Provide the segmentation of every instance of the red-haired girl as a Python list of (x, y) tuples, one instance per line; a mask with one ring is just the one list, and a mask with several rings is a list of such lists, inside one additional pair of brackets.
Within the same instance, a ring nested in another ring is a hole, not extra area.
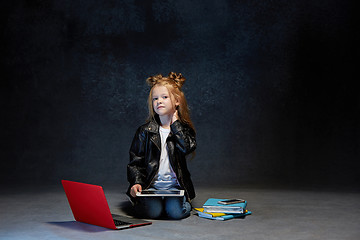
[[(128, 180), (130, 184), (127, 193), (134, 204), (135, 210), (142, 217), (155, 219), (165, 215), (171, 219), (181, 219), (190, 215), (191, 208), (190, 201), (195, 197), (195, 193), (188, 169), (186, 160), (186, 156), (194, 151), (196, 147), (195, 130), (191, 121), (188, 106), (183, 92), (181, 89), (186, 79), (180, 74), (172, 72), (168, 76), (156, 75), (148, 78), (147, 81), (151, 88), (148, 99), (149, 117), (147, 122), (138, 128), (134, 137), (130, 150), (130, 161), (127, 167), (127, 172)], [(181, 189), (185, 192), (185, 197), (136, 197), (136, 193), (140, 192), (144, 189), (156, 189), (160, 190)]]

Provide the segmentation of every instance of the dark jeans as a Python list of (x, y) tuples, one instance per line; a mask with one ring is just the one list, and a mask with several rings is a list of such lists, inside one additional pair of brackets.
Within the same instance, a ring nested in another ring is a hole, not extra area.
[(167, 218), (176, 220), (185, 218), (190, 215), (191, 207), (191, 203), (187, 202), (185, 197), (138, 197), (137, 202), (134, 207), (137, 215), (142, 218), (157, 219), (165, 215)]

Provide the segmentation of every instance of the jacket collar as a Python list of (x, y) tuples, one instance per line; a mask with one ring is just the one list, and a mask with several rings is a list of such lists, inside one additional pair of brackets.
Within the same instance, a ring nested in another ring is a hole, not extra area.
[(146, 127), (147, 131), (151, 133), (150, 139), (161, 152), (161, 141), (159, 133), (159, 124), (153, 121), (150, 121)]
[(159, 124), (153, 121), (150, 121), (147, 127), (147, 130), (150, 132), (154, 133), (158, 133), (159, 131)]
[[(159, 134), (159, 130), (160, 126), (156, 121), (150, 121), (147, 127), (147, 129), (149, 132)], [(172, 136), (172, 132), (170, 132), (169, 135), (170, 138)]]

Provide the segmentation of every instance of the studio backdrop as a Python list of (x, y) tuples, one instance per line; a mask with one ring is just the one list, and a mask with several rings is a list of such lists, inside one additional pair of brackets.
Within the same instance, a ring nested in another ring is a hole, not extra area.
[(113, 184), (126, 185), (126, 166), (129, 160), (128, 151), (137, 127), (144, 123), (148, 115), (147, 100), (149, 88), (144, 81), (148, 76), (160, 73), (181, 72), (187, 80), (183, 88), (191, 110), (191, 116), (196, 129), (198, 146), (195, 157), (188, 162), (195, 185), (245, 185), (249, 184), (303, 186), (337, 186), (357, 188), (359, 183), (359, 94), (354, 85), (356, 55), (358, 51), (358, 32), (354, 25), (355, 12), (351, 1), (330, 0), (326, 1), (265, 1), (238, 1), (232, 0), (188, 1), (159, 0), (147, 1), (80, 1), (21, 1), (2, 2), (1, 33), (1, 117), (2, 155), (0, 181), (4, 184), (56, 184), (62, 179), (75, 180), (97, 184)]

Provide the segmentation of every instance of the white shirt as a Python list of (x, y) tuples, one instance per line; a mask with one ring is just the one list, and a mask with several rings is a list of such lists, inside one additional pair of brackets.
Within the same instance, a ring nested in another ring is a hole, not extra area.
[(157, 175), (154, 180), (153, 185), (154, 189), (159, 189), (161, 190), (168, 189), (179, 186), (176, 176), (170, 164), (167, 146), (166, 140), (170, 132), (170, 129), (165, 129), (160, 126), (159, 131), (161, 139), (161, 152), (159, 170)]

